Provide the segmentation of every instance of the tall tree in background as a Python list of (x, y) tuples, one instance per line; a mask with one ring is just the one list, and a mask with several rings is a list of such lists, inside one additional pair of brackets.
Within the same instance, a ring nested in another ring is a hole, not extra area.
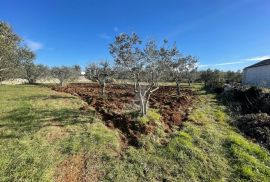
[(53, 67), (51, 71), (51, 73), (53, 77), (58, 79), (60, 83), (61, 86), (64, 86), (65, 83), (69, 81), (72, 81), (78, 78), (80, 74), (78, 70), (74, 67), (71, 67), (63, 66), (61, 67)]
[(169, 64), (167, 64), (167, 67), (163, 70), (167, 70), (165, 71), (170, 74), (170, 79), (166, 81), (174, 81), (176, 84), (176, 90), (178, 97), (180, 94), (180, 83), (185, 79), (187, 79), (189, 81), (189, 85), (195, 78), (195, 77), (197, 69), (197, 59), (191, 56), (187, 56), (185, 57), (181, 56), (178, 50), (176, 49), (177, 50), (177, 54), (173, 55), (170, 59)]
[(177, 60), (172, 60), (172, 61), (169, 67), (169, 72), (172, 73), (172, 78), (175, 83), (176, 83), (176, 90), (178, 97), (180, 94), (180, 84), (183, 79), (185, 73), (186, 67), (186, 63), (185, 59), (179, 58), (175, 59)]
[(19, 69), (26, 57), (24, 56), (30, 56), (32, 62), (32, 56), (34, 55), (30, 50), (25, 47), (21, 46), (22, 40), (21, 42), (21, 38), (18, 35), (14, 33), (12, 29), (8, 24), (4, 22), (0, 22), (0, 81), (3, 81), (8, 79), (15, 78), (19, 75)]
[(222, 83), (224, 79), (223, 78), (223, 73), (219, 70), (215, 69), (215, 70), (208, 69), (204, 71), (202, 71), (200, 77), (202, 78), (200, 79), (204, 81), (205, 88), (206, 87), (213, 87), (215, 85)]
[(196, 77), (197, 67), (198, 67), (197, 64), (198, 62), (196, 58), (192, 56), (188, 56), (183, 58), (185, 62), (185, 67), (186, 77), (188, 81), (189, 87), (190, 87), (192, 82), (193, 82)]
[(20, 68), (22, 76), (20, 77), (27, 79), (30, 84), (34, 84), (36, 82), (36, 78), (38, 74), (35, 64), (33, 62), (34, 58), (35, 60), (35, 55), (28, 48), (24, 48), (20, 50), (20, 57), (22, 61)]
[(40, 64), (36, 65), (33, 63), (23, 64), (23, 78), (27, 79), (29, 84), (34, 84), (36, 83), (38, 79), (46, 79), (50, 77), (50, 69), (45, 65)]
[(111, 77), (113, 73), (111, 68), (108, 62), (106, 61), (101, 61), (99, 65), (95, 64), (90, 64), (86, 69), (86, 75), (85, 73), (86, 78), (92, 81), (97, 82), (100, 86), (101, 91), (100, 92), (103, 97), (105, 94), (105, 89), (106, 83), (110, 77)]
[(225, 72), (225, 79), (227, 83), (240, 83), (242, 78), (242, 74), (241, 71), (237, 70), (239, 71), (233, 72), (235, 71), (229, 71)]

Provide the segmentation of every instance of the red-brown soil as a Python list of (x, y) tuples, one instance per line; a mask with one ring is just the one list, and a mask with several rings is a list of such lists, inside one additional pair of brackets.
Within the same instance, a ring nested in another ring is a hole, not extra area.
[[(132, 85), (121, 85), (111, 84), (106, 87), (106, 96), (103, 97), (99, 95), (100, 90), (98, 84), (73, 84), (63, 87), (54, 86), (52, 90), (69, 93), (76, 96), (79, 96), (95, 109), (107, 126), (110, 127), (119, 129), (127, 140), (127, 143), (134, 146), (139, 146), (138, 139), (141, 133), (146, 133), (151, 132), (151, 126), (141, 126), (136, 120), (138, 115), (139, 114), (133, 111), (139, 110), (139, 99), (134, 93)], [(180, 98), (176, 94), (176, 88), (173, 86), (161, 86), (157, 91), (152, 94), (149, 104), (150, 108), (157, 109), (162, 116), (162, 120), (167, 128), (168, 132), (172, 126), (180, 126), (183, 120), (187, 117), (188, 111), (192, 104), (195, 97), (194, 93), (190, 90), (182, 90)], [(85, 106), (82, 110), (88, 110)]]
[(80, 153), (78, 154), (69, 156), (66, 160), (62, 161), (57, 167), (57, 169), (55, 179), (56, 182), (85, 182), (89, 181), (93, 182), (100, 181), (100, 179), (103, 175), (103, 173), (97, 169), (96, 168), (94, 164), (89, 164), (95, 162), (99, 162), (95, 155), (89, 156), (86, 154)]

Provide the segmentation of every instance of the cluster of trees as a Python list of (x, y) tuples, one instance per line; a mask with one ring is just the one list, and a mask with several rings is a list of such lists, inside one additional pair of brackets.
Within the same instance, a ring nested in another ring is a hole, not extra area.
[(227, 83), (240, 83), (242, 78), (242, 72), (240, 71), (235, 72), (233, 71), (226, 71), (228, 72), (218, 70), (216, 69), (214, 70), (209, 69), (202, 71), (198, 72), (198, 80), (204, 82), (205, 87), (213, 87)]
[(152, 93), (159, 89), (159, 81), (165, 81), (176, 82), (177, 86), (177, 92), (180, 96), (180, 83), (186, 77), (191, 84), (197, 69), (197, 58), (190, 56), (184, 56), (180, 53), (175, 44), (171, 46), (168, 45), (168, 41), (164, 40), (161, 46), (157, 45), (156, 41), (151, 40), (144, 43), (137, 34), (134, 33), (130, 35), (123, 33), (117, 36), (116, 35), (114, 42), (109, 45), (109, 50), (114, 60), (114, 67), (110, 66), (107, 61), (102, 61), (98, 64), (91, 64), (86, 67), (86, 78), (98, 83), (101, 89), (100, 93), (104, 96), (106, 83), (114, 79), (127, 79), (133, 81), (134, 89), (135, 94), (140, 101), (141, 113), (144, 116), (147, 112), (148, 104)]
[(29, 84), (34, 84), (38, 79), (49, 78), (55, 78), (59, 79), (61, 86), (65, 81), (77, 78), (80, 74), (81, 70), (79, 66), (67, 67), (63, 66), (61, 67), (57, 67), (49, 68), (48, 66), (40, 64), (34, 64), (35, 56), (34, 52), (32, 51), (24, 44), (22, 39), (17, 34), (13, 32), (12, 28), (5, 22), (0, 22), (0, 82), (11, 79), (20, 78), (28, 80)]
[[(210, 85), (214, 83), (239, 82), (241, 78), (241, 72), (223, 72), (216, 70), (197, 71), (197, 58), (190, 56), (183, 56), (178, 49), (175, 44), (171, 45), (165, 39), (160, 47), (154, 40), (143, 42), (136, 33), (130, 35), (123, 33), (115, 37), (115, 40), (109, 46), (109, 50), (114, 60), (113, 68), (107, 61), (102, 61), (98, 64), (91, 64), (85, 68), (86, 72), (85, 77), (90, 80), (99, 84), (101, 94), (105, 95), (105, 87), (107, 83), (114, 79), (127, 79), (133, 81), (134, 88), (134, 92), (140, 101), (141, 113), (143, 115), (147, 114), (148, 103), (152, 93), (159, 89), (159, 82), (175, 82), (177, 86), (176, 89), (178, 95), (180, 95), (180, 83), (186, 81), (190, 84), (195, 80), (199, 80), (204, 81), (205, 85)], [(38, 64), (34, 64), (35, 54), (25, 45), (20, 37), (14, 33), (9, 25), (0, 21), (0, 81), (15, 78), (22, 78), (27, 79), (30, 84), (36, 83), (37, 79), (48, 78), (57, 78), (62, 86), (67, 81), (75, 80), (80, 76), (81, 72), (80, 66), (67, 67), (67, 66), (49, 68), (48, 66)]]
[(141, 115), (145, 115), (147, 112), (148, 104), (152, 93), (159, 89), (159, 81), (174, 81), (177, 85), (177, 92), (180, 96), (180, 83), (184, 77), (188, 78), (189, 83), (191, 82), (197, 69), (197, 58), (190, 56), (183, 56), (179, 51), (175, 44), (171, 46), (168, 45), (168, 41), (164, 40), (161, 46), (157, 45), (156, 41), (151, 40), (144, 43), (137, 34), (134, 33), (130, 35), (123, 33), (118, 36), (116, 36), (114, 42), (109, 45), (109, 50), (114, 60), (114, 67), (112, 67), (106, 62), (102, 62), (99, 64), (92, 64), (86, 67), (86, 78), (87, 78), (100, 84), (101, 94), (104, 95), (105, 86), (108, 81), (112, 79), (112, 77), (117, 78), (124, 78), (129, 80), (133, 80), (134, 92), (140, 101)]
[(0, 22), (0, 81), (7, 80), (5, 79), (13, 78), (18, 75), (21, 70), (19, 69), (24, 63), (31, 62), (35, 57), (35, 55), (30, 50), (27, 46), (21, 45), (22, 41), (20, 37), (14, 33), (9, 25), (3, 22)]

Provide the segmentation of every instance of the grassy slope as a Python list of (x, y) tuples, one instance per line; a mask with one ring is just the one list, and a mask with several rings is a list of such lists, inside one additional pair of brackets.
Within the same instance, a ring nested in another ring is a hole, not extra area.
[[(169, 135), (163, 132), (162, 124), (155, 134), (142, 137), (143, 148), (138, 149), (131, 147), (121, 152), (121, 141), (117, 132), (107, 128), (100, 122), (93, 119), (94, 112), (82, 113), (77, 109), (85, 104), (77, 98), (66, 94), (57, 93), (45, 88), (35, 86), (0, 86), (0, 178), (4, 181), (17, 181), (21, 180), (48, 181), (69, 177), (65, 172), (76, 175), (82, 171), (92, 181), (102, 178), (106, 181), (160, 181), (164, 180), (179, 181), (268, 181), (270, 177), (270, 157), (268, 152), (256, 144), (249, 141), (243, 137), (228, 124), (230, 117), (225, 113), (225, 108), (217, 104), (214, 96), (200, 92), (197, 108), (190, 114), (189, 121), (184, 124), (182, 131), (176, 130)], [(79, 155), (84, 162), (83, 167), (75, 162)], [(68, 166), (73, 165), (72, 172)], [(163, 146), (164, 140), (167, 145)], [(74, 171), (76, 167), (79, 172)], [(68, 165), (64, 166), (66, 161)]]
[[(112, 150), (118, 147), (118, 134), (108, 129), (102, 124), (94, 121), (93, 116), (95, 112), (82, 113), (78, 110), (86, 103), (75, 97), (66, 94), (53, 92), (50, 89), (37, 86), (2, 86), (0, 88), (0, 177), (1, 181), (50, 181), (58, 175), (55, 171), (60, 162), (76, 152), (82, 152), (85, 143), (94, 146), (96, 150), (107, 147)], [(95, 145), (97, 143), (100, 145)]]
[(117, 179), (120, 181), (160, 181), (164, 180), (175, 181), (270, 181), (270, 158), (269, 154), (266, 150), (242, 137), (237, 131), (228, 124), (230, 118), (226, 113), (225, 108), (219, 105), (213, 95), (207, 94), (201, 92), (198, 100), (197, 108), (190, 114), (189, 121), (185, 122), (181, 131), (175, 131), (169, 138), (169, 142), (167, 146), (159, 145), (159, 140), (158, 135), (145, 137), (146, 142), (144, 148), (140, 149), (131, 148), (127, 150), (124, 160), (119, 161), (113, 160), (108, 170), (110, 172), (105, 176), (107, 180)]

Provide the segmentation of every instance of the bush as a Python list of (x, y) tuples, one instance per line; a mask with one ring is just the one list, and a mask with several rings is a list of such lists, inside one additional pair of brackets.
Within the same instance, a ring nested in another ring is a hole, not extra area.
[(224, 92), (224, 84), (223, 82), (213, 81), (214, 82), (210, 82), (205, 85), (205, 89), (209, 91), (217, 93), (218, 94), (222, 94), (220, 93)]
[(224, 104), (226, 104), (230, 106), (233, 111), (239, 112), (242, 114), (250, 114), (254, 113), (254, 114), (262, 112), (265, 113), (270, 114), (270, 95), (269, 93), (265, 93), (260, 89), (256, 87), (244, 88), (246, 87), (236, 87), (232, 89), (228, 91), (227, 91), (219, 97), (226, 103)]

